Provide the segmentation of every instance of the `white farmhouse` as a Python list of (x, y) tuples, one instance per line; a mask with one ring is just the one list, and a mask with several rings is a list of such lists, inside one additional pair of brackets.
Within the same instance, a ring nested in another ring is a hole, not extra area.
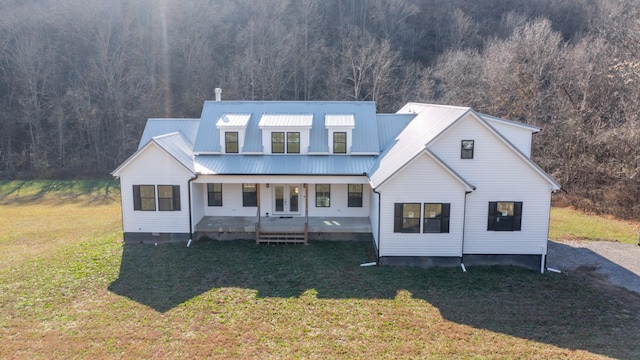
[(309, 240), (368, 240), (373, 242), (380, 265), (453, 266), (479, 264), (512, 264), (538, 268), (546, 255), (551, 193), (560, 189), (560, 185), (530, 160), (531, 137), (539, 128), (478, 113), (471, 108), (410, 103), (394, 114), (376, 114), (374, 102), (244, 101), (218, 101), (205, 102), (200, 119), (149, 119), (136, 152), (111, 174), (121, 182), (124, 241), (132, 242), (186, 241), (190, 239), (254, 239), (258, 242), (306, 242)]

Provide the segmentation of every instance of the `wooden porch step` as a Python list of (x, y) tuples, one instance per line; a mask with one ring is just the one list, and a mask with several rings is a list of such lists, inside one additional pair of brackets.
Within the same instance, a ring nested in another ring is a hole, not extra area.
[(281, 243), (286, 244), (305, 244), (305, 232), (260, 232), (257, 241), (258, 243), (275, 244)]

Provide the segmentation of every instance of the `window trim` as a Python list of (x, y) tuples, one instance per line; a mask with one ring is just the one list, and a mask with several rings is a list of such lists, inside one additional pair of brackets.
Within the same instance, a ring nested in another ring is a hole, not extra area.
[[(257, 207), (257, 189), (258, 185), (254, 183), (243, 183), (242, 186), (242, 193), (243, 207)], [(247, 186), (253, 186), (254, 191), (247, 191)]]
[[(450, 233), (450, 203), (423, 203), (422, 233)], [(440, 215), (433, 217), (427, 217), (427, 205), (440, 205)], [(427, 221), (431, 219), (439, 219), (439, 227), (438, 231), (428, 231)]]
[[(394, 233), (420, 233), (421, 223), (421, 203), (394, 203)], [(405, 217), (405, 205), (418, 205), (418, 212), (417, 216), (409, 217)], [(409, 226), (405, 226), (407, 220), (417, 221), (416, 225)]]
[[(157, 206), (156, 203), (156, 192), (155, 185), (143, 184), (145, 185), (133, 185), (133, 191), (134, 211), (156, 211)], [(153, 190), (153, 197), (145, 197), (144, 199), (150, 200), (149, 199), (153, 200), (153, 209), (147, 208), (143, 209), (142, 187), (151, 187)]]
[[(324, 208), (331, 207), (331, 184), (315, 184), (315, 198), (316, 196), (315, 207), (318, 208)], [(325, 191), (319, 191), (318, 188), (320, 186), (327, 186), (329, 190)], [(322, 203), (323, 198), (326, 198), (326, 204)], [(318, 195), (322, 193), (322, 197)]]
[[(210, 207), (222, 207), (223, 205), (222, 191), (223, 191), (222, 187), (222, 183), (207, 183), (207, 205)], [(219, 191), (215, 191), (215, 185), (219, 185)], [(216, 198), (215, 194), (219, 194), (219, 201), (216, 201)]]
[[(225, 131), (225, 153), (239, 153), (239, 132), (237, 131)], [(235, 144), (235, 151), (229, 151), (230, 145), (231, 144)], [(236, 141), (230, 141), (229, 136), (235, 134), (236, 139), (234, 140)]]
[[(472, 159), (474, 158), (474, 154), (475, 142), (474, 140), (461, 140), (461, 159)], [(470, 143), (470, 149), (469, 147), (465, 147), (465, 143)]]
[[(348, 184), (347, 187), (348, 187), (347, 192), (348, 198), (347, 196), (348, 207), (357, 208), (362, 208), (363, 206), (363, 191), (364, 187), (363, 184)], [(351, 191), (351, 186), (359, 186), (361, 190), (357, 191)], [(352, 194), (355, 194), (354, 199), (355, 200), (360, 200), (353, 203), (352, 202)]]
[[(346, 154), (347, 152), (347, 132), (343, 131), (337, 131), (333, 132), (333, 153), (336, 154)], [(340, 151), (340, 152), (336, 150), (336, 145), (338, 145), (339, 144), (344, 144), (344, 151)], [(336, 139), (337, 135), (343, 135), (344, 137), (344, 142), (338, 142)]]
[[(514, 201), (497, 201), (495, 202), (489, 202), (488, 216), (487, 231), (521, 231), (522, 223), (522, 216), (523, 202), (521, 201), (518, 202)], [(503, 215), (499, 215), (497, 210), (500, 203), (513, 203), (513, 214), (504, 216)], [(505, 218), (512, 222), (511, 226), (507, 228), (504, 228), (497, 226), (501, 218)]]

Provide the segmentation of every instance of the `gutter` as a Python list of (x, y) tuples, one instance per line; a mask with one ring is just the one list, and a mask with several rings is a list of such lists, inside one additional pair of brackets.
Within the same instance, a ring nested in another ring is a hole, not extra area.
[(188, 200), (189, 222), (189, 236), (188, 247), (191, 243), (193, 238), (193, 229), (192, 208), (191, 189), (192, 181), (197, 179), (199, 175), (197, 172), (194, 177), (189, 179), (187, 183), (188, 195)]
[(380, 251), (381, 239), (380, 235), (381, 217), (380, 219), (381, 213), (381, 193), (377, 191), (372, 186), (372, 191), (377, 194), (378, 194), (378, 212), (377, 231), (377, 235), (378, 243), (376, 247), (377, 254), (376, 255), (377, 259), (376, 260), (377, 265), (379, 266), (380, 255)]
[(462, 233), (461, 254), (461, 267), (464, 273), (465, 271), (466, 273), (466, 269), (463, 262), (464, 247), (465, 241), (465, 237), (466, 217), (466, 213), (467, 195), (472, 192), (470, 191), (465, 191), (464, 201), (463, 212), (463, 226)]

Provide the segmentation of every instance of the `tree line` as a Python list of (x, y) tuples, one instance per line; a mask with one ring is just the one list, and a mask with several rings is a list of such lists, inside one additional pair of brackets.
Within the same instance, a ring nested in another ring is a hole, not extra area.
[(631, 0), (253, 0), (110, 0), (0, 0), (0, 178), (105, 176), (134, 152), (147, 117), (199, 117), (203, 101), (213, 99), (216, 86), (223, 89), (223, 99), (272, 100), (374, 100), (380, 112), (393, 112), (408, 100), (468, 106), (485, 113), (538, 126), (543, 132), (534, 136), (533, 159), (561, 183), (566, 191), (557, 199), (578, 208), (628, 217), (640, 216), (640, 167), (638, 115), (640, 111), (640, 4)]

